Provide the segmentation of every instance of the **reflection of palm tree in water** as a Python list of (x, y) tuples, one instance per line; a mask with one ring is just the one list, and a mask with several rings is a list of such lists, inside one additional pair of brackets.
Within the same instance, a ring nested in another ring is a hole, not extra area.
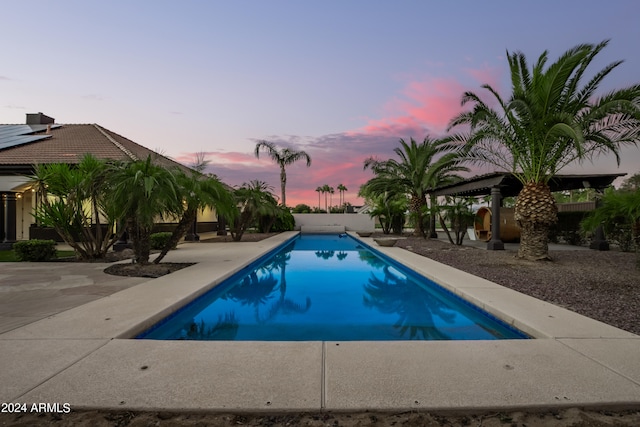
[(234, 301), (239, 302), (243, 305), (253, 306), (256, 320), (259, 321), (260, 317), (259, 308), (264, 305), (274, 296), (272, 296), (278, 284), (278, 281), (271, 272), (260, 277), (258, 275), (258, 270), (254, 270), (248, 275), (237, 285), (228, 290), (222, 297), (224, 299), (230, 299)]
[(271, 306), (267, 315), (264, 319), (258, 319), (261, 323), (266, 323), (277, 316), (277, 314), (281, 313), (285, 315), (294, 314), (302, 314), (309, 310), (312, 301), (307, 296), (305, 306), (296, 303), (289, 299), (285, 298), (287, 286), (286, 277), (286, 268), (287, 264), (290, 259), (290, 251), (286, 252), (281, 252), (276, 255), (266, 268), (271, 271), (276, 270), (280, 270), (280, 285), (279, 283), (280, 296), (279, 300)]
[(386, 263), (380, 258), (374, 254), (370, 251), (362, 249), (358, 251), (358, 255), (359, 259), (365, 262), (370, 266), (376, 269), (381, 269), (386, 266)]
[(232, 340), (236, 337), (239, 325), (233, 312), (219, 316), (215, 325), (208, 327), (202, 319), (198, 325), (193, 319), (189, 326), (185, 336), (179, 339), (194, 340)]
[(399, 317), (393, 327), (399, 330), (401, 336), (405, 335), (408, 330), (410, 339), (438, 340), (448, 340), (452, 338), (435, 328), (433, 316), (437, 316), (451, 324), (457, 315), (443, 310), (444, 306), (438, 299), (432, 297), (406, 278), (400, 278), (389, 271), (389, 266), (383, 267), (384, 277), (382, 281), (372, 273), (368, 284), (363, 285), (365, 291), (364, 306), (375, 308), (381, 312), (387, 314), (397, 313)]
[(348, 254), (347, 252), (341, 251), (336, 255), (336, 256), (339, 261), (340, 259), (340, 261), (346, 258)]
[(333, 257), (335, 253), (335, 251), (331, 250), (322, 250), (320, 251), (316, 251), (315, 254), (318, 258), (323, 258), (321, 259), (327, 260)]
[[(278, 313), (289, 314), (304, 313), (311, 307), (311, 300), (307, 297), (305, 306), (296, 303), (285, 297), (287, 288), (286, 277), (286, 267), (287, 263), (290, 259), (290, 251), (278, 253), (266, 266), (254, 271), (244, 278), (240, 284), (230, 289), (223, 297), (239, 302), (243, 305), (250, 305), (254, 307), (256, 321), (260, 323), (265, 323), (274, 318)], [(260, 307), (266, 305), (272, 298), (278, 286), (280, 297), (270, 308), (267, 315), (263, 318), (260, 314)], [(275, 277), (273, 273), (276, 269), (280, 271), (280, 281)], [(258, 271), (269, 272), (261, 277), (258, 276)]]

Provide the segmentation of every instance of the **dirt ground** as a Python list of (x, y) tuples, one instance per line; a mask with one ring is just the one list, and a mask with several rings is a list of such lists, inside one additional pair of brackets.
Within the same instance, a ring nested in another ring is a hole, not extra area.
[[(585, 251), (551, 251), (552, 262), (525, 262), (516, 260), (513, 251), (486, 251), (475, 248), (454, 246), (439, 241), (408, 237), (398, 242), (398, 246), (522, 292), (640, 335), (640, 272), (634, 268), (634, 254), (611, 251), (607, 252)], [(118, 426), (334, 426), (423, 426), (428, 427), (445, 426), (574, 427), (640, 426), (640, 407), (622, 410), (599, 410), (572, 408), (557, 410), (518, 411), (457, 414), (443, 414), (423, 412), (379, 413), (370, 412), (342, 413), (236, 414), (143, 412), (121, 411), (73, 411), (68, 414), (0, 414), (0, 426)], [(252, 234), (244, 235), (242, 241), (258, 241), (272, 235)], [(166, 273), (188, 266), (183, 264), (175, 265), (160, 263)], [(224, 243), (232, 240), (229, 236), (207, 240), (203, 243)], [(135, 274), (135, 269), (131, 269), (129, 274)]]
[(328, 426), (340, 426), (347, 427), (374, 426), (385, 427), (394, 426), (439, 427), (452, 426), (517, 427), (579, 427), (640, 426), (640, 411), (589, 411), (572, 408), (563, 410), (540, 412), (495, 412), (480, 414), (442, 414), (422, 412), (384, 413), (365, 412), (359, 413), (315, 413), (293, 414), (232, 414), (172, 413), (117, 411), (82, 411), (65, 414), (26, 414), (22, 415), (0, 414), (0, 426), (24, 427), (39, 426), (84, 427), (103, 427), (183, 426), (222, 426), (226, 427), (249, 426), (311, 426), (315, 427)]

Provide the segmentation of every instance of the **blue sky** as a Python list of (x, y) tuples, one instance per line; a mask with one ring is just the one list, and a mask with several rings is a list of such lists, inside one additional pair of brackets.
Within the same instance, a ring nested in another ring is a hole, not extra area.
[[(523, 51), (532, 63), (546, 49), (552, 60), (575, 44), (612, 40), (593, 65), (593, 72), (618, 59), (626, 60), (601, 86), (604, 91), (640, 82), (639, 26), (640, 2), (634, 1), (486, 1), (427, 2), (403, 1), (95, 1), (3, 1), (2, 45), (0, 67), (0, 123), (24, 123), (25, 114), (40, 111), (55, 118), (57, 123), (96, 123), (189, 165), (197, 152), (206, 152), (211, 171), (233, 186), (252, 179), (266, 180), (279, 192), (279, 170), (265, 158), (256, 159), (252, 152), (257, 140), (263, 139), (305, 150), (314, 158), (310, 169), (299, 163), (288, 169), (287, 203), (318, 204), (316, 186), (346, 184), (346, 200), (357, 204), (357, 188), (372, 175), (361, 167), (366, 156), (391, 157), (399, 139), (443, 135), (448, 120), (459, 111), (460, 97), (465, 89), (481, 93), (480, 84), (490, 83), (504, 95), (508, 94), (506, 51)], [(611, 158), (565, 172), (640, 172), (640, 148), (625, 149), (620, 170)]]

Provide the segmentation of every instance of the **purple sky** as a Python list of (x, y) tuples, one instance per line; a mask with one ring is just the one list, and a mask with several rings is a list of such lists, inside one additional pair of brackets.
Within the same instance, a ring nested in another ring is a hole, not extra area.
[[(197, 152), (206, 152), (211, 171), (233, 186), (255, 178), (269, 182), (279, 195), (279, 170), (265, 155), (259, 160), (252, 154), (256, 141), (262, 139), (308, 151), (314, 161), (309, 169), (301, 162), (288, 169), (287, 204), (318, 204), (317, 186), (345, 184), (347, 201), (358, 205), (357, 188), (372, 176), (361, 167), (368, 156), (390, 157), (400, 138), (422, 140), (427, 133), (435, 137), (442, 135), (450, 118), (460, 111), (460, 98), (465, 89), (481, 93), (480, 84), (489, 83), (506, 96), (509, 85), (505, 51), (524, 51), (532, 64), (546, 48), (552, 60), (575, 44), (612, 40), (593, 65), (593, 72), (618, 59), (626, 60), (601, 86), (604, 91), (640, 82), (639, 25), (640, 3), (635, 0), (609, 2), (582, 0), (520, 2), (502, 1), (483, 2), (343, 1), (310, 2), (288, 1), (55, 1), (3, 2), (0, 36), (3, 46), (0, 64), (0, 123), (24, 123), (25, 113), (42, 112), (55, 118), (57, 123), (96, 123), (189, 165)], [(640, 172), (640, 148), (625, 148), (620, 169), (610, 157), (562, 172)]]

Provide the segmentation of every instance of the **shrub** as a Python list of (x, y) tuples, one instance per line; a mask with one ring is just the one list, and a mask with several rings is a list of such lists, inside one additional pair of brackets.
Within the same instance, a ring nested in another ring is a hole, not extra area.
[(13, 248), (15, 252), (16, 256), (19, 261), (25, 261), (38, 262), (47, 261), (56, 258), (56, 250), (55, 248), (56, 242), (52, 240), (43, 240), (33, 239), (35, 240), (20, 241), (13, 244)]
[[(156, 250), (160, 250), (164, 248), (171, 238), (172, 234), (171, 232), (160, 232), (151, 234), (150, 238), (151, 244), (151, 249)], [(175, 246), (170, 249), (176, 249), (176, 246)]]
[(279, 232), (290, 231), (294, 229), (295, 225), (295, 219), (291, 213), (287, 208), (282, 209), (280, 215), (276, 219), (274, 223), (271, 228), (271, 231), (275, 232)]
[(558, 212), (558, 222), (551, 227), (549, 231), (549, 238), (550, 242), (557, 243), (562, 239), (568, 244), (578, 246), (584, 244), (586, 240), (584, 232), (580, 226), (581, 221), (588, 215), (588, 212), (576, 212)]

